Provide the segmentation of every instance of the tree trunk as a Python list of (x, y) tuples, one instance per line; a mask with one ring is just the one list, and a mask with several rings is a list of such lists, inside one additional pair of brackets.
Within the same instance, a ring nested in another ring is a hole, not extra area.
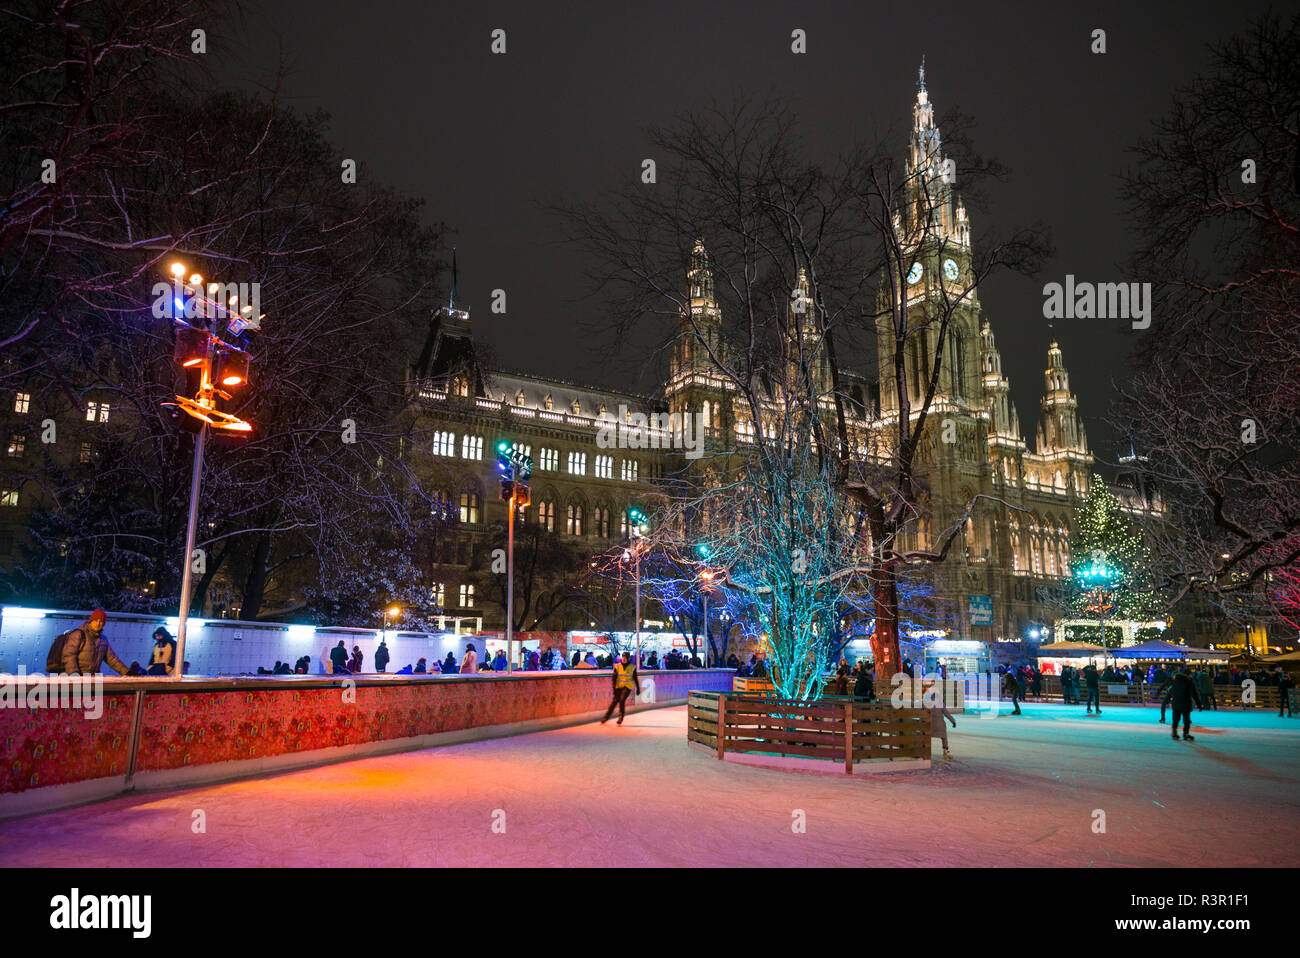
[(872, 575), (875, 624), (871, 641), (874, 659), (874, 676), (878, 679), (889, 679), (901, 670), (901, 662), (898, 627), (898, 597), (896, 576), (892, 567), (881, 564), (873, 570)]
[(243, 603), (240, 613), (240, 619), (253, 620), (259, 615), (264, 602), (267, 577), (267, 563), (271, 546), (271, 532), (262, 532), (257, 538), (250, 561), (250, 565), (243, 592)]
[(207, 593), (229, 550), (228, 548), (224, 548), (219, 555), (215, 556), (207, 565), (206, 569), (195, 585), (191, 603), (191, 615), (196, 603), (201, 617), (205, 608)]

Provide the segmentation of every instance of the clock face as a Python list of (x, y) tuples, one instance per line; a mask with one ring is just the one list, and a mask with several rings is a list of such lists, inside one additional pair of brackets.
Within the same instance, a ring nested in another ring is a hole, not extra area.
[(908, 283), (913, 284), (917, 283), (923, 275), (923, 266), (918, 262), (914, 262), (912, 265), (907, 277)]
[(959, 271), (957, 265), (953, 259), (945, 259), (943, 266), (944, 273), (948, 280), (952, 281), (956, 281), (959, 275)]

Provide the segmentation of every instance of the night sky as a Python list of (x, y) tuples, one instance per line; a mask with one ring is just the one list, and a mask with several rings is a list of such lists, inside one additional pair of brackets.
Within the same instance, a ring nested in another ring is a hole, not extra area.
[[(1242, 30), (1267, 4), (1099, 3), (1060, 9), (1048, 4), (664, 2), (641, 6), (606, 2), (551, 4), (264, 0), (251, 6), (231, 36), (210, 49), (241, 82), (270, 84), (283, 56), (283, 103), (329, 112), (340, 156), (359, 159), (387, 184), (427, 200), (429, 217), (454, 228), (460, 269), (460, 300), (472, 308), (477, 336), (493, 346), (501, 366), (601, 386), (651, 385), (645, 349), (624, 348), (612, 363), (597, 300), (590, 298), (581, 254), (555, 242), (556, 224), (540, 204), (560, 197), (589, 200), (601, 191), (639, 183), (640, 161), (650, 155), (645, 129), (693, 106), (741, 95), (788, 97), (803, 126), (811, 154), (828, 158), (853, 140), (891, 133), (900, 161), (905, 154), (919, 60), (926, 55), (928, 91), (940, 117), (954, 105), (976, 120), (975, 146), (1010, 167), (1010, 176), (991, 191), (991, 206), (972, 208), (973, 234), (1042, 222), (1058, 252), (1036, 279), (1002, 275), (980, 288), (1027, 439), (1036, 426), (1049, 331), (1042, 315), (1042, 285), (1071, 273), (1083, 281), (1143, 280), (1122, 271), (1132, 243), (1118, 196), (1118, 177), (1132, 161), (1129, 149), (1168, 108), (1171, 94), (1207, 62), (1205, 45)], [(1106, 459), (1115, 453), (1100, 419), (1136, 334), (1109, 320), (1058, 321), (1056, 329), (1095, 452)], [(489, 292), (499, 287), (509, 295), (506, 316), (488, 311)], [(808, 31), (808, 54), (790, 53), (790, 34), (795, 27)], [(497, 26), (507, 31), (508, 53), (490, 54), (490, 33)], [(1107, 54), (1090, 53), (1091, 31), (1107, 30)]]

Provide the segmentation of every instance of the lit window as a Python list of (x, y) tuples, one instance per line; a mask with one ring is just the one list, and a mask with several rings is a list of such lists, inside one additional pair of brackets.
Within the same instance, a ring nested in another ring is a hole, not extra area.
[(434, 432), (433, 450), (433, 454), (439, 456), (451, 457), (455, 455), (455, 438), (454, 433), (444, 431)]
[(512, 451), (526, 457), (531, 457), (531, 445), (516, 441), (511, 443)]
[(475, 460), (482, 460), (483, 439), (479, 436), (475, 436), (465, 435), (462, 440), (462, 457), (466, 459)]
[(570, 505), (567, 508), (566, 532), (571, 535), (582, 535), (583, 511), (581, 505)]
[(480, 499), (477, 492), (466, 491), (461, 493), (460, 500), (459, 518), (462, 523), (479, 523)]
[(609, 538), (610, 534), (610, 510), (606, 508), (597, 508), (595, 511), (595, 534), (600, 537), (605, 538)]
[(568, 471), (570, 474), (581, 475), (586, 475), (586, 452), (570, 452), (568, 456)]
[(539, 470), (553, 471), (558, 469), (559, 453), (557, 449), (543, 448), (540, 451)]
[(460, 598), (460, 607), (465, 608), (470, 608), (474, 607), (475, 601), (475, 586), (472, 584), (461, 584), (459, 588)]
[(555, 504), (552, 502), (545, 501), (539, 504), (538, 513), (538, 522), (547, 532), (553, 532), (555, 527)]
[(91, 401), (87, 403), (86, 422), (107, 422), (109, 417), (110, 404)]
[(24, 455), (25, 447), (25, 435), (18, 433), (12, 433), (10, 441), (7, 451), (7, 455), (12, 458), (20, 458)]
[(638, 464), (636, 460), (626, 459), (622, 462), (621, 475), (622, 481), (637, 481), (638, 475)]
[(597, 478), (601, 478), (608, 479), (612, 478), (613, 468), (613, 457), (608, 455), (597, 455), (595, 458), (595, 473)]
[(451, 380), (450, 391), (452, 395), (463, 397), (467, 397), (469, 392), (469, 384), (467, 378), (457, 375)]
[(17, 488), (9, 488), (0, 492), (0, 506), (19, 506), (19, 492)]
[(430, 597), (433, 606), (438, 609), (442, 609), (445, 602), (445, 583), (435, 583), (432, 588)]
[(15, 398), (14, 410), (16, 413), (25, 414), (29, 411), (30, 399), (30, 394), (25, 392), (18, 392)]

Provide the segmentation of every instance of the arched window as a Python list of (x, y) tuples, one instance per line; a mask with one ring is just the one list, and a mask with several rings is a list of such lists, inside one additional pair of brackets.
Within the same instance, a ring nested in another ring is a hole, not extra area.
[(480, 523), (480, 512), (481, 506), (480, 497), (477, 491), (467, 490), (460, 494), (459, 518), (462, 523)]
[(541, 501), (538, 506), (538, 523), (547, 531), (552, 533), (555, 529), (556, 510), (554, 501)]
[(566, 527), (566, 531), (571, 535), (579, 536), (583, 534), (582, 524), (583, 522), (583, 510), (581, 505), (573, 504), (567, 505)]
[(951, 368), (951, 378), (954, 395), (960, 397), (965, 395), (964, 384), (965, 355), (964, 339), (959, 329), (954, 326), (949, 329), (949, 361)]

